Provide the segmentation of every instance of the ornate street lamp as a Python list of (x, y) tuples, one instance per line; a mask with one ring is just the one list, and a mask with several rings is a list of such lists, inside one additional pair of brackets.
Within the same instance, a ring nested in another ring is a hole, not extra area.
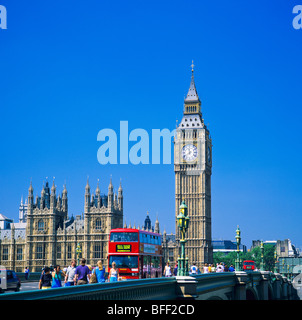
[(76, 248), (76, 252), (78, 264), (79, 266), (79, 259), (82, 252), (80, 244), (78, 243)]
[(241, 271), (241, 263), (239, 255), (240, 251), (241, 238), (240, 233), (241, 235), (241, 232), (239, 228), (239, 226), (237, 226), (236, 235), (235, 239), (236, 237), (237, 249), (237, 257), (235, 261), (235, 270), (237, 271)]
[(263, 241), (261, 241), (260, 249), (261, 253), (261, 258), (260, 269), (261, 271), (265, 271), (264, 268), (264, 250)]
[(186, 241), (185, 238), (185, 234), (188, 229), (190, 220), (188, 216), (187, 209), (187, 207), (184, 200), (183, 200), (179, 208), (180, 212), (178, 216), (177, 217), (178, 226), (181, 234), (180, 244), (181, 248), (181, 257), (178, 258), (178, 271), (177, 275), (180, 276), (187, 276), (189, 275), (188, 266), (188, 258), (186, 258), (185, 253), (185, 245)]
[(278, 264), (277, 257), (277, 252), (275, 248), (274, 255), (274, 262), (275, 260), (274, 267), (274, 273), (277, 273), (278, 272), (277, 267), (277, 262)]

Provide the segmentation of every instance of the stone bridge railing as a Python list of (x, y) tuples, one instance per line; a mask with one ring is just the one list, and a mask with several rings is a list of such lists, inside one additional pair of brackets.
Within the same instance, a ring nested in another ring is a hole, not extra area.
[(70, 287), (66, 287), (43, 290), (37, 290), (13, 293), (7, 293), (0, 295), (0, 300), (172, 300), (183, 299), (206, 300), (294, 300), (298, 299), (297, 293), (292, 284), (287, 278), (280, 275), (269, 272), (228, 272), (224, 273), (216, 273), (204, 274), (193, 277), (176, 277), (166, 278), (144, 279), (122, 281), (115, 283), (92, 284)]
[(280, 275), (265, 271), (261, 272), (257, 272), (251, 271), (252, 272), (218, 273), (213, 273), (200, 275), (195, 277), (197, 284), (196, 293), (198, 300), (295, 300), (299, 299), (297, 293), (292, 284), (287, 278)]

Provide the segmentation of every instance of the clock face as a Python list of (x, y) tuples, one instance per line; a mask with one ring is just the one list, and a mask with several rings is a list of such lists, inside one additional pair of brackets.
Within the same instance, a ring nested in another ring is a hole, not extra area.
[(196, 159), (198, 154), (196, 145), (191, 144), (187, 144), (189, 145), (185, 145), (182, 150), (182, 156), (184, 160), (188, 161), (192, 161)]
[(212, 161), (211, 160), (211, 151), (209, 146), (208, 148), (207, 156), (208, 158), (208, 162)]

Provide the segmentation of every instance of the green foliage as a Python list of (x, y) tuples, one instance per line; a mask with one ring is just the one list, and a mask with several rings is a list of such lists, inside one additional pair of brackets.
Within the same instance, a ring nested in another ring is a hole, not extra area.
[[(213, 255), (213, 260), (215, 267), (217, 263), (223, 262), (229, 267), (232, 263), (234, 267), (235, 265), (235, 261), (237, 256), (237, 252), (231, 252), (227, 254), (226, 254), (222, 252), (215, 252)], [(274, 259), (274, 252), (275, 248), (274, 246), (270, 244), (266, 244), (265, 246), (264, 244), (264, 269), (268, 271), (273, 271), (275, 262)], [(241, 261), (247, 260), (251, 260), (255, 261), (256, 266), (259, 270), (260, 269), (261, 257), (261, 251), (260, 247), (256, 247), (251, 250), (247, 252), (240, 252), (239, 254)]]

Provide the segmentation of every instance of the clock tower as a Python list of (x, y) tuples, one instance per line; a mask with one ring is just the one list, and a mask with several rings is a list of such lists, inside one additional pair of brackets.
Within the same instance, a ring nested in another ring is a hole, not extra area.
[(190, 87), (187, 96), (184, 101), (184, 108), (183, 117), (176, 131), (174, 142), (174, 160), (175, 182), (175, 201), (176, 241), (179, 242), (180, 236), (176, 218), (179, 213), (179, 207), (183, 199), (188, 207), (188, 215), (190, 219), (190, 226), (186, 235), (186, 255), (189, 260), (189, 265), (195, 263), (199, 268), (205, 263), (213, 263), (213, 254), (211, 238), (211, 184), (212, 162), (212, 142), (209, 131), (204, 122), (201, 110), (201, 102), (198, 96), (195, 85), (193, 63)]

